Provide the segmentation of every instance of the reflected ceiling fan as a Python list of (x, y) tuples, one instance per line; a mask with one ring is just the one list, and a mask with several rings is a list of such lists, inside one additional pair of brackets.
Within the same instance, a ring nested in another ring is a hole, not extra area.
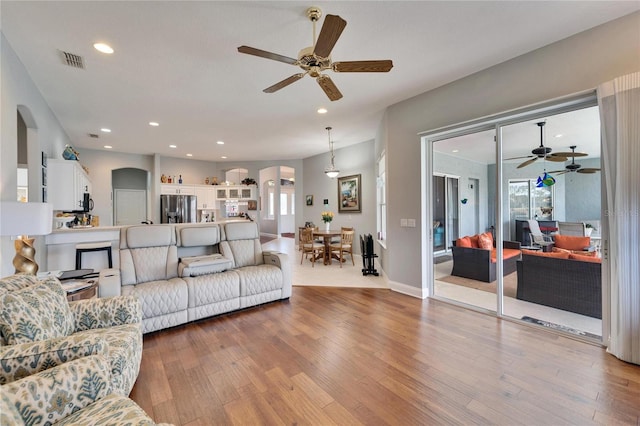
[(389, 72), (393, 66), (392, 60), (377, 60), (355, 61), (332, 62), (330, 55), (333, 48), (347, 24), (345, 20), (336, 15), (327, 15), (316, 41), (316, 23), (322, 15), (320, 7), (311, 7), (305, 12), (313, 24), (313, 35), (312, 46), (304, 48), (299, 52), (297, 59), (292, 58), (266, 51), (243, 45), (238, 48), (238, 52), (282, 62), (299, 67), (305, 72), (295, 74), (263, 90), (266, 93), (273, 93), (299, 80), (307, 74), (315, 79), (331, 101), (339, 100), (343, 96), (329, 76), (322, 73), (327, 70), (331, 70), (335, 72)]
[(551, 154), (552, 149), (544, 146), (543, 128), (547, 122), (539, 122), (535, 124), (540, 127), (540, 146), (536, 148), (531, 151), (532, 155), (509, 158), (504, 160), (512, 160), (528, 158), (528, 159), (517, 166), (518, 169), (525, 167), (533, 163), (538, 159), (542, 158), (548, 161), (558, 162), (562, 162), (567, 161), (567, 157), (560, 154), (564, 153)]
[(555, 154), (563, 157), (571, 157), (571, 163), (565, 166), (565, 169), (561, 170), (554, 171), (548, 172), (558, 175), (574, 172), (589, 174), (595, 173), (601, 169), (597, 168), (584, 168), (579, 164), (575, 164), (575, 157), (583, 157), (589, 154), (579, 152), (575, 152), (576, 146), (570, 146), (571, 152), (562, 152)]

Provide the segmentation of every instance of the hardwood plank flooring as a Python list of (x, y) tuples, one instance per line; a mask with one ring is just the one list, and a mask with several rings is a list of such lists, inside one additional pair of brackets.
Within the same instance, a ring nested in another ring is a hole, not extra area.
[(294, 287), (291, 301), (277, 302), (145, 335), (141, 371), (131, 396), (155, 421), (185, 425), (420, 425), (429, 424), (568, 425), (612, 424), (640, 425), (640, 367), (617, 360), (602, 348), (545, 331), (474, 312), (434, 300), (421, 300), (384, 289), (348, 289), (332, 287)]

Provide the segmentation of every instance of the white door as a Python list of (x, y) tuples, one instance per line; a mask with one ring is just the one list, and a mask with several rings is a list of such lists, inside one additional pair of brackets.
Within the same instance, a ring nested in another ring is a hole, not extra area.
[(147, 213), (146, 209), (147, 199), (147, 190), (118, 189), (114, 189), (114, 223), (116, 226), (141, 224), (142, 222), (147, 220)]

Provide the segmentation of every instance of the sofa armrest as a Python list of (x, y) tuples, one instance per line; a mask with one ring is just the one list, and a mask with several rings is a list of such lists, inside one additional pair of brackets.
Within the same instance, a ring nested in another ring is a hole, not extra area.
[(111, 327), (126, 324), (142, 323), (142, 312), (139, 300), (133, 296), (118, 296), (120, 297), (105, 298), (82, 300), (69, 303), (70, 308), (75, 318), (75, 328), (74, 333), (86, 330)]
[(291, 265), (287, 254), (273, 251), (263, 251), (263, 259), (266, 264), (270, 264), (276, 266), (281, 269), (283, 277), (282, 297), (283, 299), (291, 297), (292, 287), (292, 274)]
[(25, 424), (29, 424), (36, 419), (40, 419), (48, 424), (53, 424), (105, 397), (110, 393), (110, 379), (109, 364), (105, 357), (98, 355), (93, 355), (54, 367), (46, 371), (25, 377), (9, 384), (2, 386), (3, 400), (13, 405)]
[(24, 377), (79, 358), (98, 354), (108, 356), (108, 347), (106, 341), (99, 337), (91, 335), (71, 335), (47, 340), (0, 347), (0, 386), (20, 379)]
[(104, 269), (100, 271), (98, 283), (98, 297), (103, 298), (108, 297), (121, 296), (121, 284), (120, 269), (111, 269)]

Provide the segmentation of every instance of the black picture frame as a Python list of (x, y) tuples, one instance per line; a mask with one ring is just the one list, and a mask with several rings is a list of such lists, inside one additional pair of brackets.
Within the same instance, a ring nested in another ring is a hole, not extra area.
[(306, 206), (313, 206), (313, 195), (306, 195), (305, 198), (306, 202)]

